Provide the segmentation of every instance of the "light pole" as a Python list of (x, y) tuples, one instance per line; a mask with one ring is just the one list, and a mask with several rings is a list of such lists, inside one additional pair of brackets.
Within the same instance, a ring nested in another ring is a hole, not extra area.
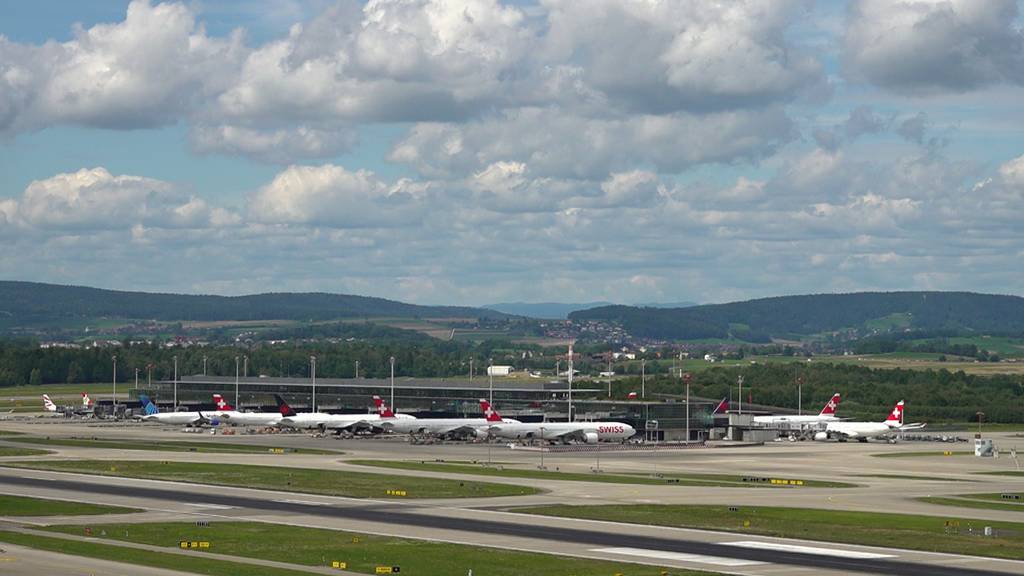
[(608, 398), (612, 398), (612, 375), (611, 377), (612, 371), (611, 364), (612, 364), (611, 360), (612, 356), (609, 354), (607, 369), (608, 367)]
[(239, 385), (239, 358), (236, 354), (235, 359), (236, 366), (235, 385), (235, 406), (238, 407)]
[(178, 381), (178, 359), (177, 355), (173, 355), (174, 369), (173, 392), (173, 397), (174, 411), (177, 411), (178, 403), (177, 395)]
[(147, 387), (152, 390), (152, 384), (151, 380), (152, 376), (152, 370), (155, 364), (151, 363), (147, 363)]
[(316, 413), (317, 409), (316, 408), (316, 358), (315, 354), (310, 356), (311, 368), (312, 394), (312, 412)]
[(739, 391), (738, 406), (738, 413), (742, 415), (742, 386), (744, 379), (741, 374), (738, 378)]
[(243, 355), (243, 377), (247, 377), (248, 357), (246, 354), (244, 357)]
[(113, 354), (112, 359), (113, 364), (112, 395), (113, 414), (116, 418), (116, 387), (117, 365), (117, 356)]
[(359, 377), (359, 362), (357, 359), (355, 362), (355, 379), (358, 379)]
[(798, 392), (798, 415), (802, 415), (802, 385), (804, 381), (803, 376), (797, 376)]
[(474, 359), (471, 357), (469, 361), (469, 375), (470, 383), (472, 383), (474, 374), (473, 371), (473, 365)]
[(489, 402), (493, 404), (493, 358), (490, 358), (488, 364), (489, 388)]
[(393, 411), (395, 409), (394, 398), (394, 377), (395, 357), (391, 355), (390, 360), (391, 373), (390, 378), (390, 406)]
[(642, 388), (641, 395), (642, 399), (645, 399), (645, 385), (646, 381), (645, 368), (646, 359), (642, 359), (641, 364), (642, 375), (641, 376), (641, 382)]
[(205, 354), (203, 357), (203, 375), (207, 377), (207, 362), (208, 358)]
[(140, 369), (136, 367), (135, 370), (135, 388), (137, 391), (138, 387), (139, 375)]
[(540, 460), (540, 464), (538, 468), (541, 470), (545, 470), (544, 461), (544, 433), (545, 427), (540, 425), (539, 431), (540, 429), (541, 445), (539, 446)]
[(573, 344), (570, 342), (568, 350), (568, 421), (573, 422), (572, 405), (572, 394), (573, 374), (574, 370), (573, 365)]
[(686, 408), (686, 439), (687, 445), (690, 441), (690, 390), (690, 384), (693, 376), (688, 372), (683, 375), (683, 379), (685, 384)]

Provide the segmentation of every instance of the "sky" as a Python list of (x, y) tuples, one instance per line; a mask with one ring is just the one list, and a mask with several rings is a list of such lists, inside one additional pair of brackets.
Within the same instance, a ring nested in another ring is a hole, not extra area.
[(504, 301), (721, 302), (776, 295), (881, 290), (957, 290), (1024, 295), (1024, 20), (1017, 0), (738, 0), (720, 3), (658, 0), (556, 0), (186, 1), (0, 2), (0, 279), (86, 285), (112, 289), (235, 295), (260, 292), (317, 291), (370, 295), (426, 304), (478, 305)]

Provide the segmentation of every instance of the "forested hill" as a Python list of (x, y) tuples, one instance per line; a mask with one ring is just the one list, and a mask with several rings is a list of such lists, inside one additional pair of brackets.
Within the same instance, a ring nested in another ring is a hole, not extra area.
[(186, 295), (117, 291), (83, 287), (12, 281), (0, 281), (0, 325), (16, 326), (105, 317), (178, 321), (266, 320), (273, 319), (296, 320), (319, 320), (372, 317), (471, 318), (498, 318), (506, 315), (494, 311), (478, 308), (446, 306), (420, 306), (379, 298), (350, 295), (319, 293), (270, 293), (232, 297), (205, 295)]
[(866, 292), (845, 294), (827, 294), (775, 297), (732, 303), (672, 309), (643, 308), (624, 306), (607, 306), (572, 313), (569, 319), (617, 321), (633, 336), (664, 339), (737, 338), (750, 341), (765, 341), (769, 336), (804, 335), (848, 329), (879, 329), (960, 330), (991, 334), (1024, 334), (1024, 297), (957, 292)]

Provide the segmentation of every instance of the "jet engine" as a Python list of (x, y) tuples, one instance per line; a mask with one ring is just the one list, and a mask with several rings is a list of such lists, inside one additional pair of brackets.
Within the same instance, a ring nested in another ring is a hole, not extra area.
[(598, 434), (595, 432), (585, 432), (584, 435), (584, 442), (587, 444), (596, 444), (598, 441)]
[(478, 439), (487, 439), (490, 435), (488, 430), (479, 428), (474, 430), (474, 436)]
[(814, 440), (817, 441), (827, 441), (828, 439), (828, 433), (826, 432), (817, 432), (814, 436)]

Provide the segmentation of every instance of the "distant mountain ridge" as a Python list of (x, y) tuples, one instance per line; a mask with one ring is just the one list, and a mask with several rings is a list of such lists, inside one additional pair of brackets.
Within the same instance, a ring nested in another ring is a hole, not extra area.
[(480, 308), (449, 306), (421, 306), (379, 298), (353, 295), (321, 293), (269, 293), (241, 296), (192, 295), (118, 291), (85, 287), (14, 281), (0, 281), (0, 326), (14, 326), (100, 317), (108, 317), (170, 321), (182, 320), (195, 321), (262, 320), (323, 320), (347, 318), (404, 317), (443, 318), (447, 317), (492, 318), (506, 318), (504, 313)]
[[(484, 306), (484, 308), (495, 310), (508, 314), (540, 319), (565, 319), (573, 312), (595, 308), (613, 306), (617, 304), (604, 301), (578, 303), (543, 302), (537, 303), (517, 302), (490, 304)], [(691, 302), (672, 302), (670, 303), (645, 303), (635, 304), (636, 307), (667, 308), (679, 308), (697, 305)]]
[(627, 332), (638, 337), (681, 340), (731, 337), (754, 342), (764, 342), (773, 337), (816, 334), (866, 326), (870, 322), (884, 322), (888, 317), (910, 329), (929, 330), (953, 329), (998, 334), (1018, 334), (1024, 332), (1024, 297), (958, 292), (863, 292), (844, 294), (824, 294), (775, 297), (739, 302), (670, 309), (622, 306), (608, 306), (570, 313), (572, 320), (604, 320), (619, 322)]
[(543, 319), (566, 319), (571, 312), (593, 308), (609, 306), (614, 306), (613, 302), (603, 302), (577, 303), (542, 302), (538, 303), (515, 302), (491, 304), (485, 305), (484, 308), (494, 310), (512, 315)]

